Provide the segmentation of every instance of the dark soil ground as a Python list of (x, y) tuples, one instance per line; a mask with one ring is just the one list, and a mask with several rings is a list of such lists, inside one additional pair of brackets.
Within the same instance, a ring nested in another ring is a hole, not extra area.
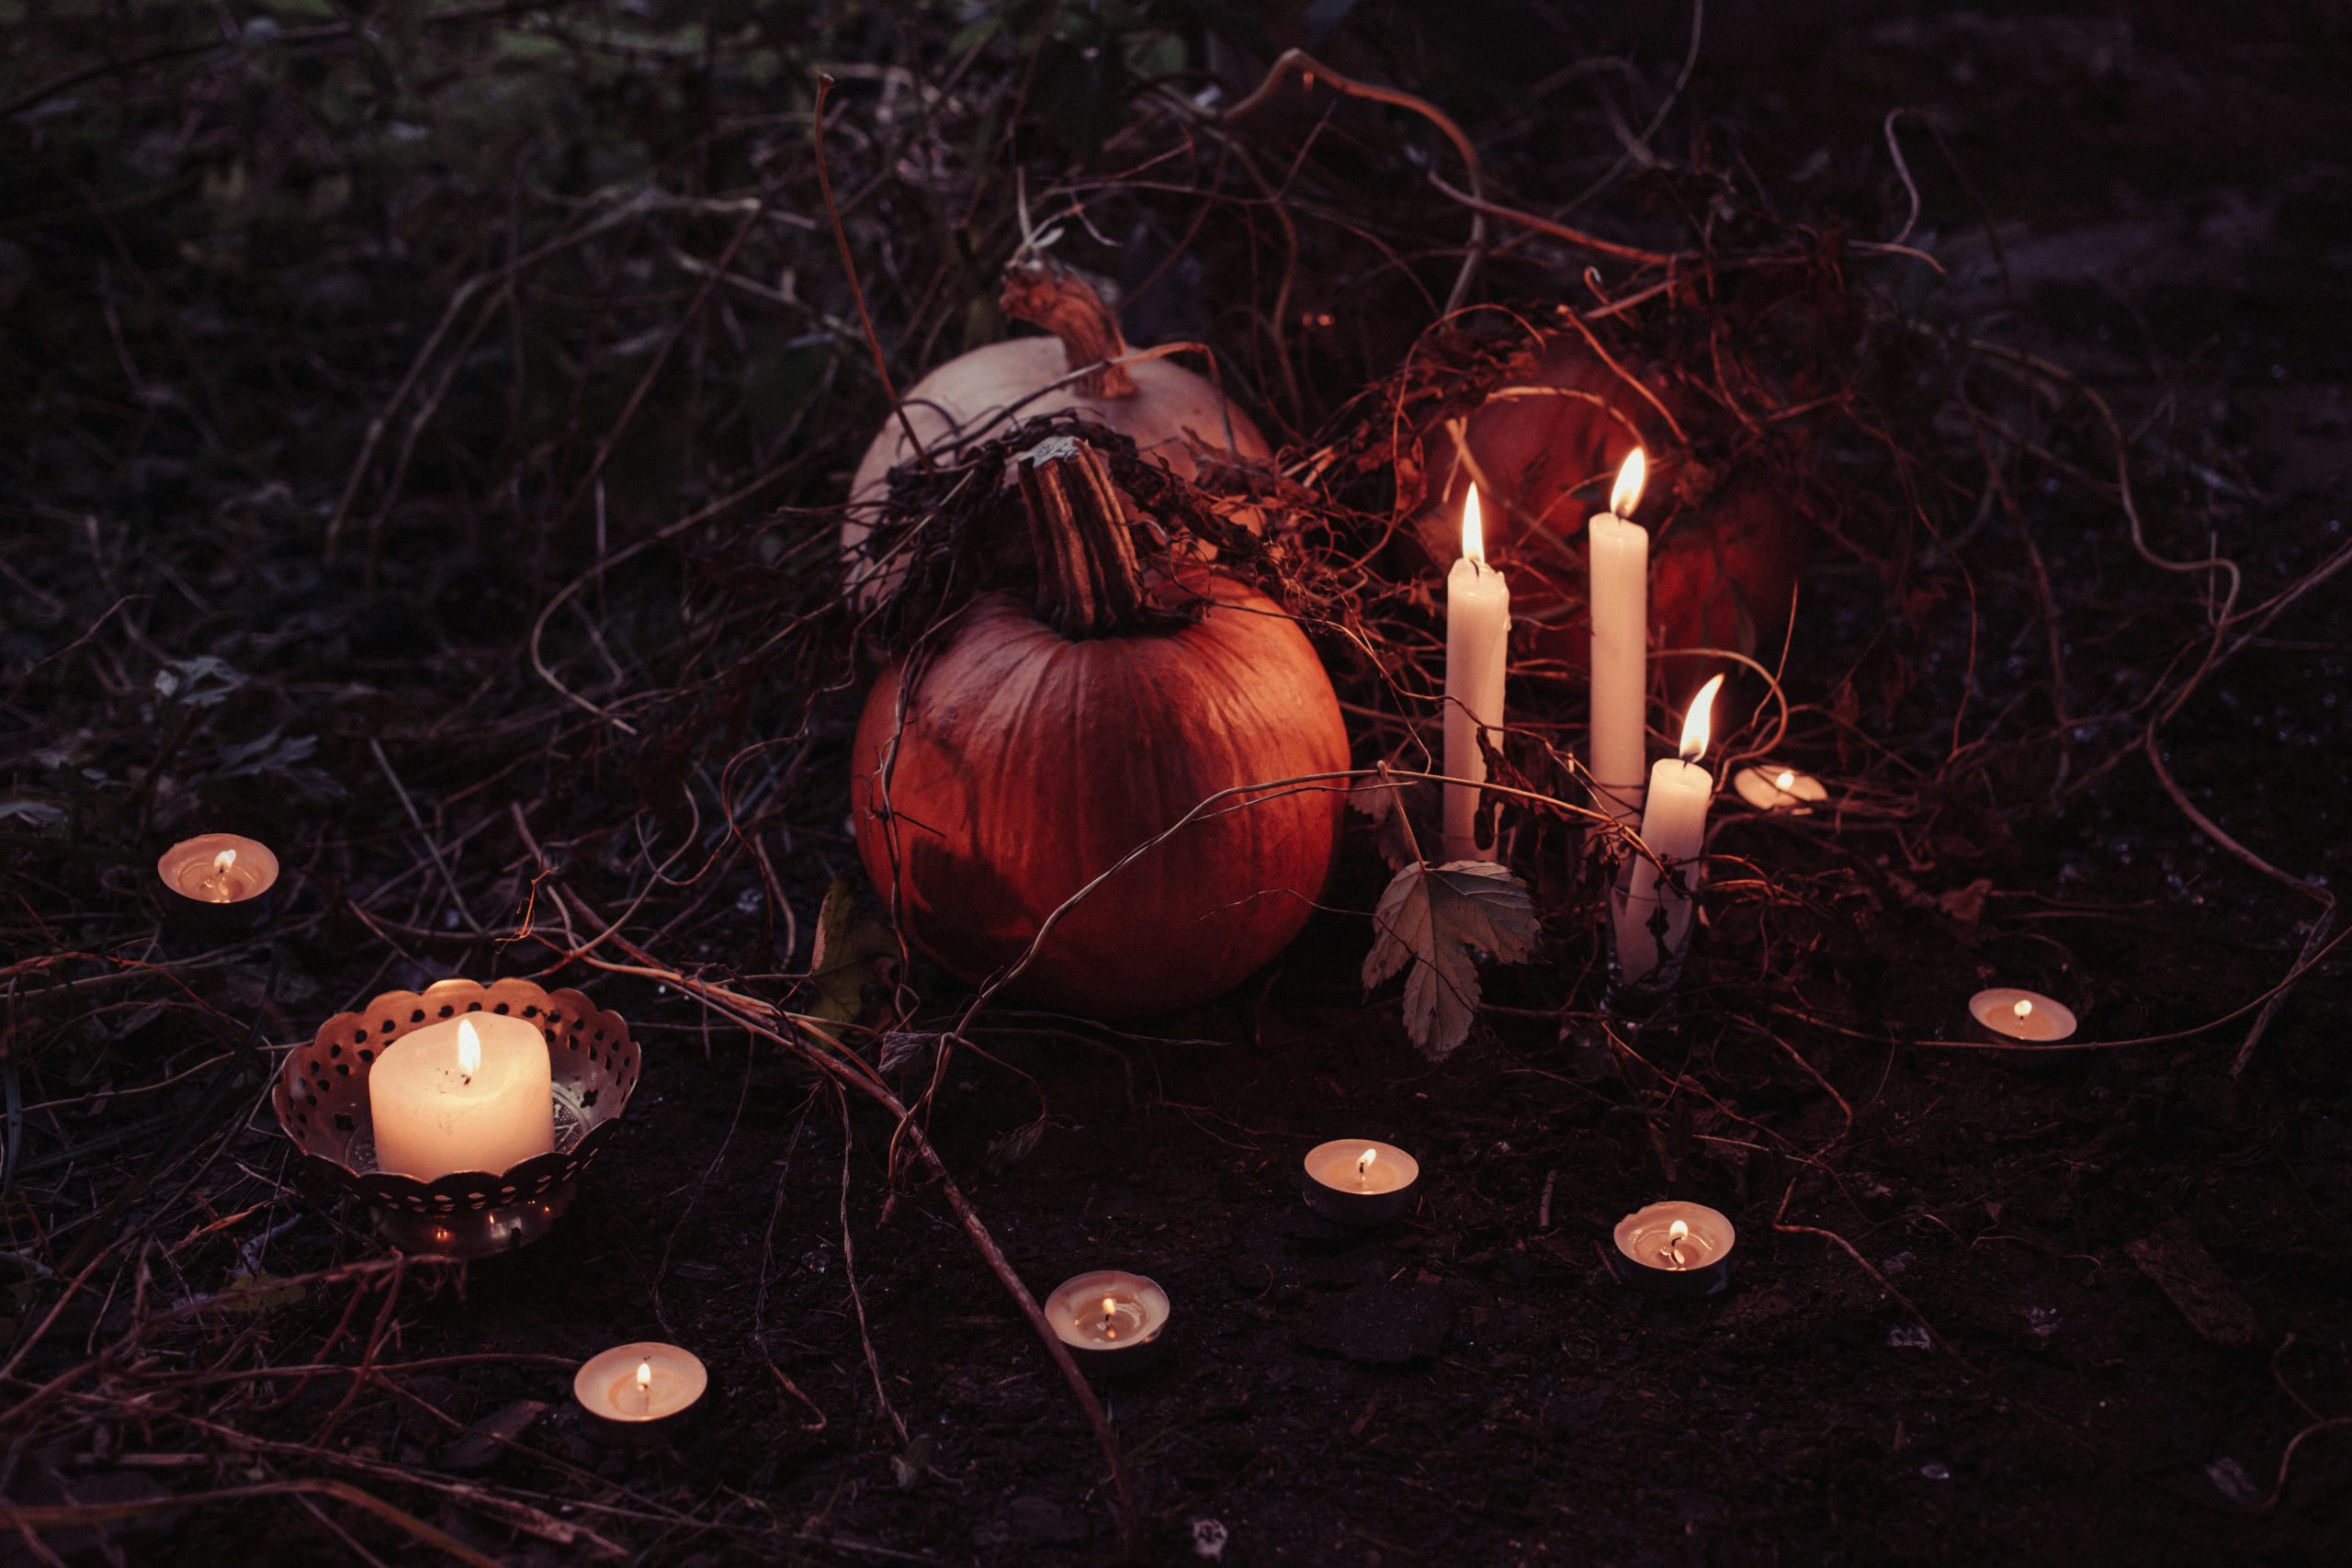
[[(522, 638), (548, 592), (588, 558), (588, 507), (549, 546), (497, 511), (501, 475), (560, 511), (620, 410), (642, 357), (547, 417), (564, 434), (541, 451), (424, 440), (399, 503), (373, 529), (372, 578), (304, 576), (367, 423), (434, 329), (456, 271), (429, 291), (387, 283), (403, 238), (396, 202), (372, 236), (311, 197), (338, 249), (278, 312), (254, 254), (155, 227), (219, 171), (173, 164), (155, 71), (96, 78), (0, 126), (0, 333), (6, 337), (0, 800), (65, 803), (6, 820), (8, 1250), (0, 1491), (10, 1509), (130, 1501), (125, 1518), (28, 1527), (0, 1560), (250, 1564), (447, 1559), (346, 1496), (268, 1489), (323, 1477), (379, 1497), (499, 1562), (1101, 1563), (1116, 1551), (1101, 1453), (1055, 1370), (931, 1184), (883, 1157), (888, 1122), (860, 1105), (850, 1117), (789, 1057), (662, 987), (576, 966), (560, 972), (636, 1025), (645, 1083), (571, 1214), (528, 1249), (266, 1296), (276, 1280), (378, 1256), (363, 1218), (298, 1190), (256, 1074), (239, 1075), (246, 1027), (277, 1047), (378, 990), (449, 974), (543, 973), (548, 953), (517, 939), (520, 799), (600, 908), (697, 827), (538, 687), (537, 707), (482, 714), (481, 693), (530, 681)], [(1992, 766), (1893, 819), (1732, 824), (1716, 847), (1748, 858), (1784, 896), (1719, 895), (1705, 950), (1677, 1004), (1611, 1053), (1590, 1014), (1589, 941), (1495, 973), (1477, 1034), (1441, 1065), (1356, 980), (1384, 871), (1362, 826), (1323, 913), (1295, 950), (1225, 1002), (1117, 1031), (998, 1010), (950, 1065), (930, 1126), (946, 1160), (1034, 1292), (1085, 1268), (1128, 1266), (1160, 1280), (1175, 1303), (1172, 1354), (1138, 1381), (1104, 1388), (1144, 1520), (1146, 1557), (1188, 1562), (1210, 1519), (1228, 1563), (2341, 1562), (2352, 1557), (2352, 994), (2333, 957), (2301, 979), (2241, 1077), (2230, 1074), (2253, 1019), (2046, 1065), (1919, 1043), (1956, 1037), (1969, 993), (1996, 979), (2052, 990), (2093, 1042), (2172, 1036), (2242, 1009), (2294, 966), (2316, 901), (2256, 874), (2197, 834), (2136, 755), (2052, 802), (2050, 754), (2090, 771), (2137, 723), (2031, 731), (2044, 754)], [(2342, 545), (2352, 476), (2352, 18), (2341, 6), (1710, 7), (1675, 144), (1702, 135), (1793, 209), (1851, 205), (1857, 232), (1892, 233), (1905, 205), (1881, 123), (1895, 107), (1947, 303), (2090, 379), (2113, 401), (2175, 553), (2201, 552), (2209, 527), (2266, 597)], [(2324, 587), (2235, 653), (2165, 732), (2165, 756), (2200, 810), (2316, 886), (2352, 876), (2352, 664), (2340, 589)], [(822, 704), (766, 821), (775, 883), (743, 856), (632, 929), (666, 963), (805, 972), (818, 902), (837, 875), (860, 887), (839, 780), (854, 692)], [(1348, 20), (1331, 46), (1408, 37), (1474, 135), (1541, 139), (1499, 87), (1622, 51), (1655, 104), (1685, 46), (1687, 19), (1461, 6), (1463, 38), (1384, 11)], [(2064, 604), (2075, 713), (2109, 707), (2093, 680), (2171, 656), (2196, 597), (2131, 559), (2111, 491), (2060, 483), (2026, 497)], [(1973, 639), (1965, 598), (1909, 647), (1913, 678), (1857, 722), (1904, 767), (2042, 700), (2040, 628)], [(295, 868), (280, 922), (262, 941), (158, 948), (138, 866), (153, 839), (243, 813)], [(566, 1363), (625, 1338), (694, 1348), (712, 1374), (709, 1407), (673, 1444), (616, 1451), (569, 1407)], [(615, 469), (611, 545), (632, 542), (725, 490), (679, 474), (744, 440), (741, 412), (707, 390), (660, 395)], [(803, 413), (749, 440), (759, 463), (817, 454), (762, 504), (823, 505), (880, 408), (854, 334), (775, 367)], [(1715, 1204), (1740, 1226), (1734, 1283), (1696, 1303), (1645, 1301), (1602, 1260), (1611, 1224), (1669, 1193)], [(1890, 636), (1879, 573), (1826, 549), (1809, 580), (1786, 684), (1825, 705)], [(1297, 1198), (1298, 1161), (1334, 1136), (1382, 1137), (1419, 1152), (1423, 1196), (1408, 1220), (1366, 1236), (1337, 1232)], [(5, 53), (4, 98), (107, 55), (51, 6)], [(928, 15), (823, 22), (839, 62), (907, 58), (939, 70)], [(213, 709), (141, 702), (169, 660), (221, 651), (254, 682)], [(491, 937), (459, 920), (370, 750), (371, 735), (453, 859)], [(183, 186), (164, 209), (108, 184), (93, 116)], [(385, 1375), (202, 1384), (206, 1371), (356, 1362), (372, 1323)], [(257, 147), (277, 100), (217, 61), (205, 114), (251, 118)], [(527, 427), (538, 385), (454, 392), (466, 423)], [(2222, 1281), (2215, 1299), (2164, 1290), (2133, 1243)], [(135, 1340), (139, 1316), (233, 1288), (249, 1297)], [(1817, 725), (1792, 754), (1833, 775), (1863, 770)], [(841, 314), (814, 228), (808, 278), (776, 286)], [(1562, 145), (1565, 189), (1609, 168), (1607, 141)], [(652, 156), (691, 163), (691, 86)], [(590, 592), (674, 597), (671, 562)], [(328, 120), (279, 127), (288, 158), (338, 133)], [(676, 319), (692, 273), (638, 280)], [(596, 801), (629, 803), (627, 831), (591, 830)], [(1994, 622), (2021, 570), (1980, 585)], [(697, 233), (695, 254), (724, 246), (733, 219)]]

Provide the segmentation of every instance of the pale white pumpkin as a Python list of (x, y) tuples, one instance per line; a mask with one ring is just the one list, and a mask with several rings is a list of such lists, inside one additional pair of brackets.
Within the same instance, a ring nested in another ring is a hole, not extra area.
[[(1210, 379), (1168, 357), (1115, 365), (1128, 352), (1114, 313), (1091, 287), (1067, 268), (1023, 262), (1008, 270), (1001, 306), (1008, 316), (1046, 328), (1050, 335), (1014, 338), (982, 346), (934, 368), (902, 395), (907, 422), (933, 460), (952, 460), (965, 446), (1004, 434), (1010, 426), (1068, 412), (1077, 412), (1135, 442), (1140, 454), (1182, 478), (1195, 478), (1204, 459), (1264, 464), (1272, 456), (1263, 436), (1244, 412), (1222, 397)], [(855, 471), (842, 532), (842, 552), (860, 604), (871, 604), (899, 579), (902, 566), (868, 558), (863, 547), (886, 501), (889, 472), (913, 457), (905, 427), (894, 413), (884, 421)], [(1256, 532), (1260, 522), (1254, 509), (1236, 509), (1231, 520)], [(1215, 552), (1203, 543), (1195, 552), (1206, 559)]]

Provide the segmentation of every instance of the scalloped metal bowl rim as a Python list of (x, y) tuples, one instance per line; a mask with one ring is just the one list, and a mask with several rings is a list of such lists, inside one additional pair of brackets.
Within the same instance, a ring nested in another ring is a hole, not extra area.
[[(309, 1049), (329, 1043), (332, 1036), (387, 1012), (415, 1011), (420, 1004), (436, 1011), (452, 995), (488, 999), (500, 987), (537, 996), (537, 1007), (570, 1013), (574, 1022), (594, 1018), (607, 1023), (638, 1057), (636, 1072), (607, 1109), (596, 1107), (573, 1146), (534, 1156), (501, 1173), (452, 1171), (430, 1182), (393, 1172), (356, 1170), (338, 1155), (313, 1147), (288, 1117), (303, 1050), (291, 1051), (280, 1065), (273, 1088), (272, 1104), (281, 1130), (305, 1159), (323, 1168), (342, 1187), (373, 1203), (424, 1213), (460, 1205), (461, 1199), (444, 1203), (442, 1185), (470, 1178), (493, 1190), (473, 1202), (482, 1208), (526, 1201), (526, 1189), (542, 1191), (585, 1170), (627, 1108), (643, 1077), (642, 1053), (622, 1015), (598, 1006), (582, 991), (569, 987), (552, 990), (514, 976), (484, 983), (456, 976), (434, 982), (422, 991), (399, 990), (378, 994), (364, 1009), (341, 1011), (323, 1021), (314, 1032)], [(358, 1082), (364, 1083), (373, 1058), (360, 1065)], [(413, 1019), (390, 1038), (425, 1024)], [(498, 1188), (515, 1188), (513, 1199), (495, 1196)]]

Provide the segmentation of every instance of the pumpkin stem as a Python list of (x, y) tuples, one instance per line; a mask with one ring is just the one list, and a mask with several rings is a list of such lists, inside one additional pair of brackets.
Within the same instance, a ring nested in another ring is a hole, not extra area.
[(1013, 458), (1038, 567), (1037, 612), (1065, 635), (1073, 638), (1111, 635), (1129, 627), (1146, 615), (1148, 603), (1122, 501), (1102, 454), (1077, 437), (1057, 434)]
[(1069, 370), (1091, 369), (1077, 382), (1081, 389), (1095, 397), (1120, 399), (1134, 396), (1137, 388), (1126, 367), (1112, 363), (1128, 353), (1115, 313), (1093, 288), (1072, 270), (1046, 261), (1018, 262), (1007, 268), (999, 304), (1006, 316), (1046, 329), (1061, 341)]

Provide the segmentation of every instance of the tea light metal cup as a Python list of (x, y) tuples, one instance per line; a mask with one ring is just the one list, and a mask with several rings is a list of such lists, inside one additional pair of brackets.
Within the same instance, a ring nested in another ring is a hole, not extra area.
[(1126, 1375), (1157, 1365), (1164, 1356), (1172, 1307), (1166, 1290), (1148, 1277), (1122, 1270), (1094, 1270), (1075, 1276), (1056, 1288), (1042, 1305), (1048, 1323), (1078, 1365), (1093, 1376)]
[(1720, 1211), (1694, 1202), (1669, 1201), (1649, 1204), (1621, 1220), (1614, 1229), (1612, 1262), (1621, 1279), (1644, 1294), (1667, 1298), (1704, 1297), (1725, 1290), (1737, 1235), (1732, 1223)]
[(1302, 1195), (1310, 1209), (1337, 1224), (1362, 1229), (1386, 1223), (1408, 1212), (1417, 1195), (1421, 1171), (1415, 1156), (1394, 1145), (1372, 1140), (1340, 1138), (1317, 1145), (1305, 1156)]
[(268, 918), (281, 867), (272, 849), (256, 840), (231, 833), (207, 833), (175, 842), (159, 856), (156, 866), (166, 919), (176, 929), (205, 935), (230, 934), (256, 928)]
[(699, 1358), (681, 1347), (650, 1340), (616, 1346), (588, 1359), (574, 1375), (573, 1394), (594, 1431), (608, 1438), (635, 1441), (673, 1437), (697, 1409), (708, 1387), (707, 1371)]

